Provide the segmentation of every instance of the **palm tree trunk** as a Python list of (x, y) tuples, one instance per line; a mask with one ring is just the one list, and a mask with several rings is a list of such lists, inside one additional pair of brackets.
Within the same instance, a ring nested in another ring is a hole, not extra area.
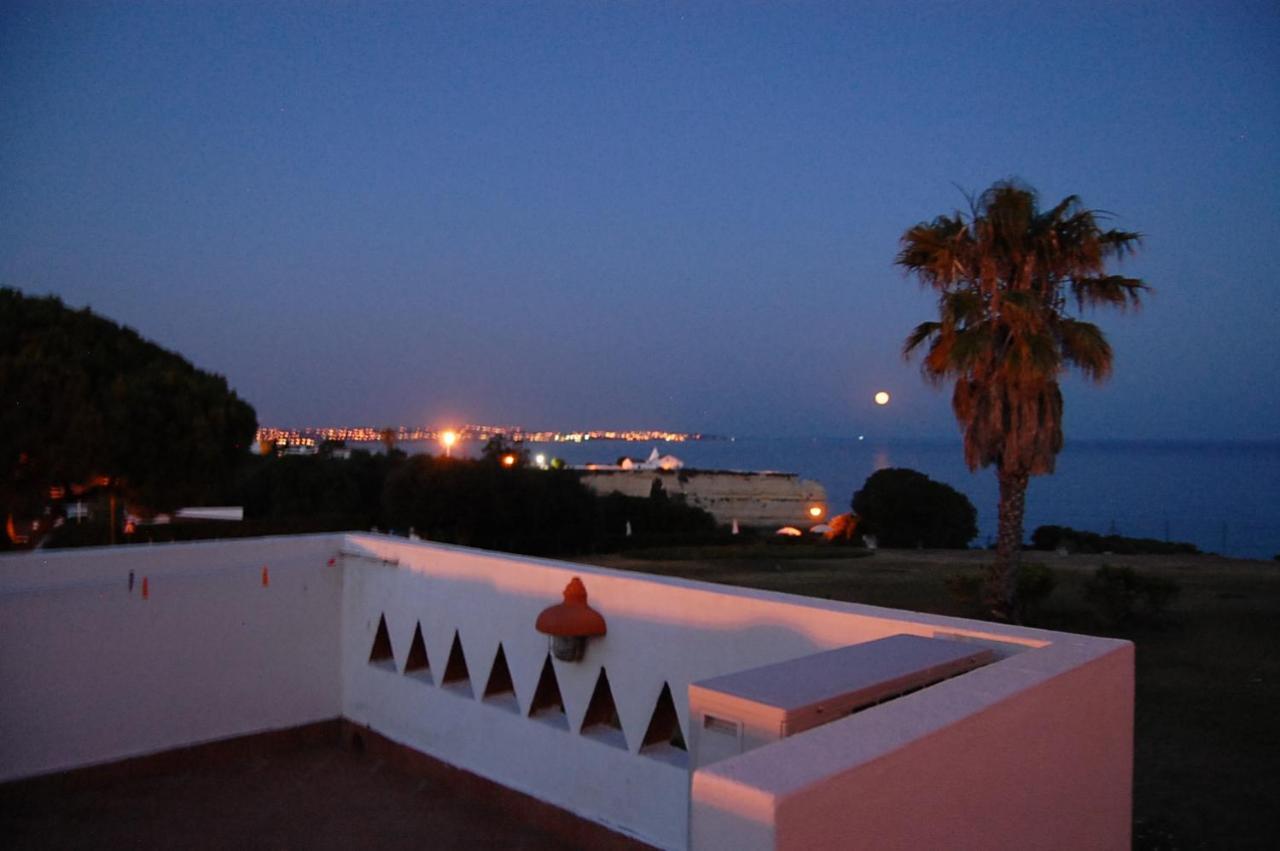
[(1023, 538), (1023, 526), (1025, 507), (1025, 497), (1029, 476), (1024, 473), (1008, 473), (997, 469), (999, 489), (998, 528), (996, 546), (996, 558), (988, 573), (985, 591), (986, 602), (994, 615), (1006, 620), (1011, 619), (1017, 611), (1016, 601), (1017, 573)]

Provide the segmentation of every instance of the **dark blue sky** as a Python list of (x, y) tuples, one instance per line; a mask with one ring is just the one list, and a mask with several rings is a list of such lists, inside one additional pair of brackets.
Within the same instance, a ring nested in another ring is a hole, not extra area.
[[(1099, 318), (1116, 348), (1116, 376), (1104, 387), (1067, 385), (1068, 438), (1280, 438), (1280, 349), (1274, 255), (1280, 239), (1280, 13), (1274, 3), (665, 4), (66, 4), (5, 2), (0, 17), (0, 282), (96, 309), (227, 377), (267, 424), (505, 422), (537, 427), (663, 427), (744, 434), (955, 434), (947, 393), (930, 389), (898, 353), (907, 330), (933, 313), (933, 300), (891, 265), (900, 235), (909, 225), (964, 205), (960, 192), (1015, 175), (1038, 187), (1048, 204), (1071, 192), (1146, 235), (1144, 253), (1123, 267), (1157, 288), (1142, 313)], [(870, 396), (881, 387), (895, 394), (889, 408), (875, 411)]]

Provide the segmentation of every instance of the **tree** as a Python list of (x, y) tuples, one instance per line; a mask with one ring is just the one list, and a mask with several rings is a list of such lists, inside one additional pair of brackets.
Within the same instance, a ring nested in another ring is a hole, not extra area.
[(490, 464), (506, 468), (523, 467), (528, 464), (528, 452), (522, 448), (520, 442), (510, 440), (504, 434), (494, 434), (486, 443), (481, 452), (481, 459)]
[(986, 601), (996, 615), (1006, 617), (1015, 610), (1016, 574), (1022, 542), (1026, 487), (1030, 476), (1051, 473), (1063, 442), (1060, 378), (1072, 366), (1094, 382), (1104, 381), (1112, 371), (1113, 353), (1099, 327), (1072, 316), (1088, 307), (1138, 307), (1145, 282), (1106, 272), (1107, 260), (1124, 258), (1139, 246), (1140, 234), (1101, 227), (1106, 214), (1084, 208), (1077, 196), (1069, 196), (1047, 211), (1040, 211), (1035, 190), (1013, 181), (1003, 181), (970, 200), (969, 214), (958, 212), (915, 225), (903, 234), (895, 263), (938, 294), (939, 319), (918, 324), (904, 342), (904, 357), (926, 346), (921, 372), (935, 385), (954, 380), (953, 409), (964, 436), (965, 461), (971, 470), (993, 465), (999, 485), (999, 514), (996, 557), (986, 579)]
[(888, 467), (873, 473), (853, 496), (852, 507), (858, 518), (860, 533), (876, 535), (879, 545), (890, 547), (965, 548), (977, 533), (976, 511), (968, 498), (945, 483), (938, 482), (914, 470)]
[(153, 508), (166, 509), (220, 496), (228, 488), (236, 463), (245, 457), (257, 427), (254, 410), (229, 389), (224, 378), (200, 370), (178, 355), (141, 338), (137, 333), (85, 310), (71, 310), (54, 297), (29, 297), (14, 289), (0, 288), (0, 493), (0, 510), (8, 516), (28, 516), (42, 509), (51, 487), (97, 483)]

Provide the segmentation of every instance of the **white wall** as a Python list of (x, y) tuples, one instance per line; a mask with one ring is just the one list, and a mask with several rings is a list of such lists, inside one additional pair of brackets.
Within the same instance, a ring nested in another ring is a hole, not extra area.
[(692, 846), (701, 849), (841, 849), (851, 847), (886, 849), (1128, 849), (1131, 829), (1133, 733), (1133, 648), (1130, 643), (1064, 636), (1060, 643), (1009, 659), (808, 732), (697, 771), (692, 788)]
[[(637, 753), (663, 684), (669, 682), (686, 739), (689, 733), (687, 687), (692, 681), (902, 632), (931, 635), (938, 629), (997, 637), (1035, 647), (1046, 642), (1045, 634), (894, 611), (433, 544), (416, 544), (382, 536), (350, 535), (347, 549), (373, 558), (348, 557), (344, 601), (344, 714), (392, 739), (579, 814), (669, 848), (685, 848), (688, 834), (688, 770)], [(608, 635), (590, 642), (585, 659), (575, 663), (554, 662), (570, 721), (569, 733), (525, 718), (547, 653), (547, 640), (533, 628), (539, 611), (560, 600), (564, 585), (575, 575), (583, 579), (591, 605), (606, 617)], [(500, 641), (512, 672), (521, 713), (516, 714), (367, 663), (380, 618), (386, 616), (398, 670), (403, 669), (415, 626), (420, 622), (435, 678), (443, 672), (455, 629), (462, 639), (475, 695), (483, 690)], [(626, 752), (576, 734), (602, 666), (606, 669), (627, 740)]]
[[(1127, 842), (1132, 760), (1132, 649), (1127, 644), (492, 553), (375, 535), (347, 534), (26, 554), (0, 559), (0, 781), (343, 716), (397, 742), (666, 848), (728, 848), (841, 846), (855, 836), (927, 846), (945, 838), (994, 845), (1044, 824), (1082, 847), (1106, 847)], [(679, 752), (641, 752), (641, 743), (663, 684), (669, 683), (686, 740), (690, 737), (686, 688), (692, 681), (898, 633), (932, 635), (937, 632), (1008, 642), (1024, 651), (953, 680), (781, 742), (700, 769), (693, 778), (692, 822), (689, 774)], [(554, 663), (569, 719), (561, 728), (526, 716), (548, 648), (533, 622), (576, 574), (609, 627), (578, 663)], [(578, 732), (601, 667), (606, 668), (624, 731), (612, 741)], [(478, 701), (501, 641), (515, 683), (515, 704)], [(471, 677), (470, 692), (439, 686), (455, 630), (461, 637)], [(402, 674), (414, 627), (421, 622), (434, 682)], [(367, 663), (380, 617), (387, 618), (396, 668)], [(1088, 830), (1071, 819), (1086, 806), (1093, 815)], [(944, 813), (941, 822), (915, 819), (916, 812)], [(270, 568), (270, 587), (261, 587), (262, 566)], [(151, 599), (140, 599), (145, 576)], [(987, 813), (1014, 814), (993, 822)]]
[[(326, 564), (337, 553), (341, 536), (311, 536), (240, 541), (35, 552), (0, 559), (0, 781), (153, 753), (211, 740), (335, 718), (340, 714), (338, 617), (340, 612), (341, 566)], [(269, 588), (261, 587), (261, 567), (269, 568)], [(150, 600), (141, 599), (142, 578), (147, 577)], [(136, 579), (131, 593), (127, 585), (131, 569)]]

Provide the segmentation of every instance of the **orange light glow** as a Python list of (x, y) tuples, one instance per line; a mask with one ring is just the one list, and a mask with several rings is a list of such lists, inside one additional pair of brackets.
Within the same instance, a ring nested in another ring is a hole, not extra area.
[(504, 467), (514, 467), (516, 460), (516, 456), (512, 454), (507, 454), (502, 456), (501, 462)]
[(818, 505), (811, 505), (808, 510), (809, 517), (816, 519), (822, 517), (824, 513), (824, 509)]
[(452, 448), (458, 439), (458, 433), (452, 430), (446, 430), (440, 434), (440, 441), (445, 449), (446, 457), (451, 457), (451, 452)]

